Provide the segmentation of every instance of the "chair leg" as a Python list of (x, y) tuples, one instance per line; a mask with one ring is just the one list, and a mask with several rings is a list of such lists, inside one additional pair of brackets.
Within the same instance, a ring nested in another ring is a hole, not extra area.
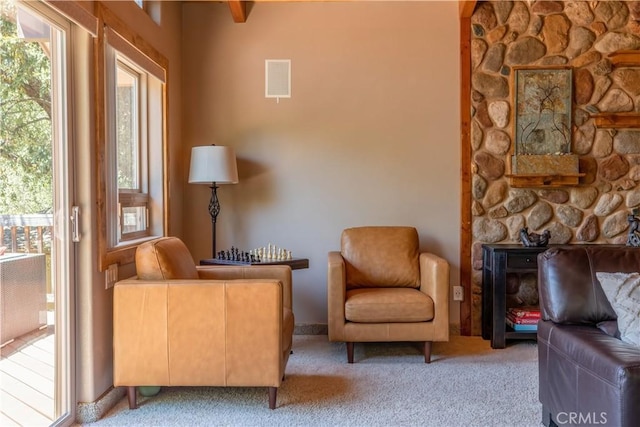
[(354, 343), (352, 342), (347, 342), (346, 345), (347, 349), (347, 353), (348, 363), (354, 363)]
[(427, 340), (424, 344), (424, 353), (425, 363), (429, 364), (431, 362), (430, 357), (431, 359), (431, 354), (432, 342), (428, 341)]
[(273, 410), (276, 406), (277, 392), (278, 388), (276, 387), (268, 387), (269, 399), (269, 409)]
[(129, 407), (131, 409), (137, 409), (137, 387), (135, 386), (128, 386), (127, 388), (127, 392)]

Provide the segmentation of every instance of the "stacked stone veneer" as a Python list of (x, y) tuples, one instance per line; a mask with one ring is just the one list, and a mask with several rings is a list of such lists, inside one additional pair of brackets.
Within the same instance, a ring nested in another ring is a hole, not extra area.
[[(531, 231), (551, 230), (551, 243), (626, 243), (627, 216), (633, 208), (640, 207), (640, 131), (597, 129), (590, 114), (600, 112), (640, 112), (640, 67), (613, 68), (607, 54), (617, 50), (640, 50), (640, 1), (490, 1), (479, 2), (472, 18), (471, 54), (472, 58), (472, 126), (471, 133), (472, 155), (472, 299), (472, 333), (480, 334), (481, 316), (482, 258), (481, 247), (482, 243), (519, 243), (518, 232), (524, 225)], [(585, 174), (578, 186), (562, 188), (511, 188), (507, 176), (509, 155), (513, 142), (512, 115), (512, 74), (515, 66), (533, 67), (572, 66), (574, 82), (572, 153), (579, 155), (580, 172)]]

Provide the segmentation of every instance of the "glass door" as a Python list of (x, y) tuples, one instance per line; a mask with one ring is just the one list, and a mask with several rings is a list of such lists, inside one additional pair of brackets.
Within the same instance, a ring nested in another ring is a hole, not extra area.
[(70, 219), (72, 215), (72, 164), (69, 133), (68, 86), (69, 23), (40, 3), (3, 0), (0, 4), (0, 58), (0, 216), (2, 221), (0, 250), (0, 425), (46, 426), (71, 424), (74, 417), (73, 378), (73, 282), (74, 261)]

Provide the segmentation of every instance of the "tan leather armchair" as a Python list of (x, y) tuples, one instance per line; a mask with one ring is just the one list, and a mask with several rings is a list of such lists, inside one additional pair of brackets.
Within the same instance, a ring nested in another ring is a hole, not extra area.
[(126, 386), (130, 409), (137, 408), (137, 386), (268, 386), (270, 408), (275, 409), (278, 388), (282, 382), (291, 349), (294, 324), (291, 272), (289, 266), (196, 266), (185, 244), (177, 238), (167, 237), (144, 243), (136, 252), (137, 277), (117, 282), (114, 289), (114, 386)]
[(330, 341), (346, 342), (348, 363), (353, 363), (353, 342), (423, 341), (425, 363), (430, 363), (432, 341), (449, 341), (449, 265), (447, 261), (431, 253), (419, 253), (419, 242), (417, 230), (412, 227), (378, 227), (357, 227), (344, 230), (341, 236), (341, 250), (328, 253), (328, 329)]

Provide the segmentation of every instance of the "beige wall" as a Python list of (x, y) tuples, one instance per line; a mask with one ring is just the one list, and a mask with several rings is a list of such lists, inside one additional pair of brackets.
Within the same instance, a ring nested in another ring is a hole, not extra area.
[[(327, 251), (338, 250), (341, 229), (362, 225), (413, 225), (419, 230), (422, 248), (447, 258), (452, 266), (451, 284), (459, 283), (460, 193), (459, 56), (458, 6), (456, 2), (254, 3), (245, 24), (234, 24), (226, 3), (185, 3), (183, 7), (183, 129), (184, 170), (182, 178), (186, 183), (191, 146), (212, 144), (233, 146), (237, 152), (240, 184), (221, 186), (219, 192), (222, 208), (218, 221), (218, 250), (234, 246), (247, 250), (270, 243), (292, 250), (294, 256), (310, 258), (310, 269), (294, 272), (294, 309), (297, 324), (326, 323), (326, 273)], [(197, 260), (210, 256), (210, 218), (206, 209), (211, 192), (207, 186), (184, 184), (183, 237)], [(264, 59), (292, 59), (292, 98), (277, 101), (264, 98)], [(451, 321), (459, 323), (458, 303), (452, 304)]]

